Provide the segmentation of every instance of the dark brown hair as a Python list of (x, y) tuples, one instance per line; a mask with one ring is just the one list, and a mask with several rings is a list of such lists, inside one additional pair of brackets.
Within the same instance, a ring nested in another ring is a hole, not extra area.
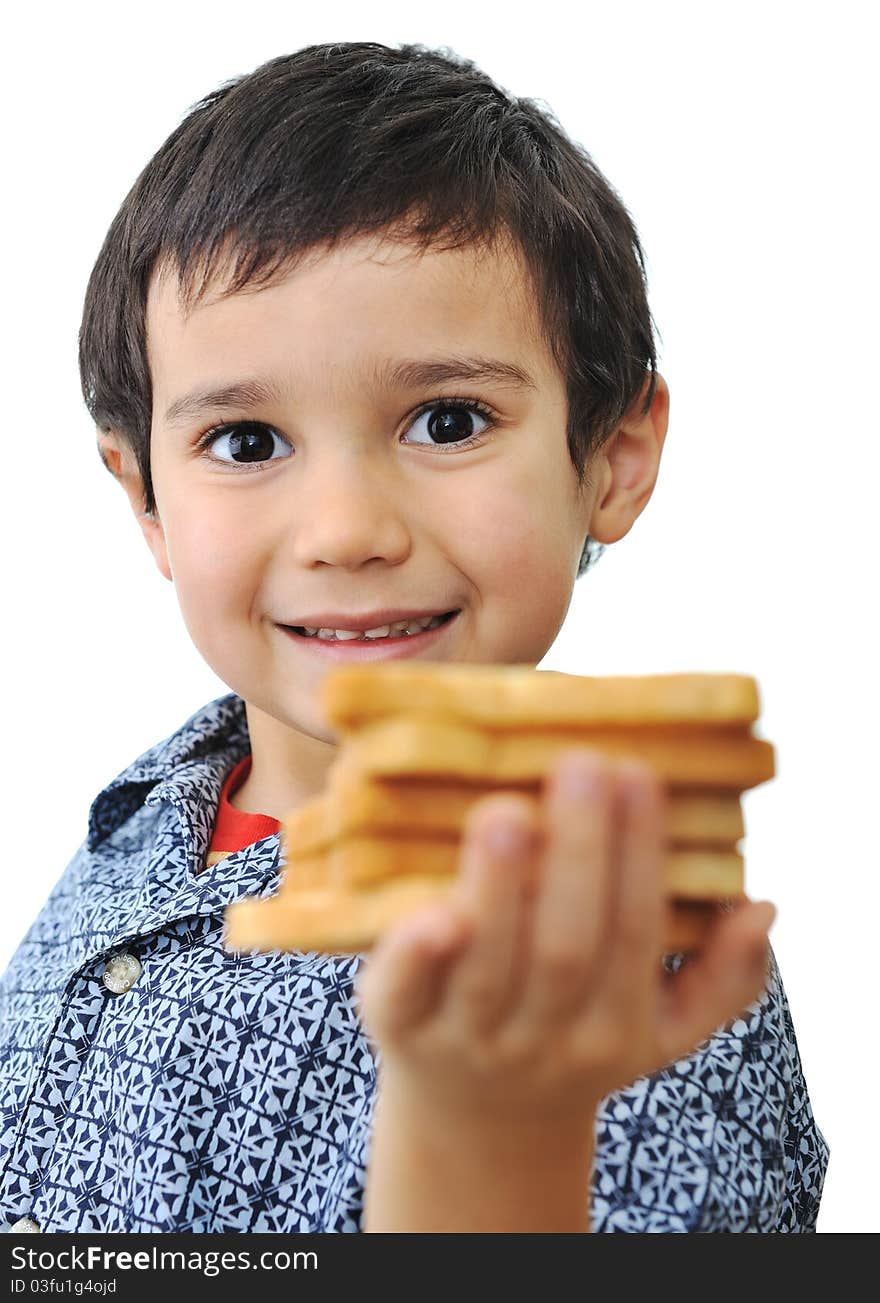
[[(197, 306), (220, 267), (233, 269), (225, 293), (268, 284), (309, 250), (388, 229), (422, 247), (453, 248), (506, 236), (521, 250), (533, 286), (544, 336), (567, 384), (569, 453), (582, 486), (590, 459), (621, 421), (651, 375), (642, 411), (647, 413), (655, 388), (656, 356), (642, 248), (627, 209), (584, 149), (570, 140), (545, 106), (508, 94), (472, 63), (449, 50), (404, 43), (396, 48), (372, 42), (335, 42), (310, 46), (268, 61), (247, 75), (228, 81), (196, 104), (140, 173), (109, 228), (88, 283), (78, 344), (83, 397), (97, 428), (116, 431), (134, 453), (143, 483), (145, 512), (156, 512), (150, 465), (152, 386), (146, 347), (145, 311), (150, 277), (158, 263), (177, 267), (184, 312)], [(588, 538), (577, 574), (582, 574), (597, 551)]]

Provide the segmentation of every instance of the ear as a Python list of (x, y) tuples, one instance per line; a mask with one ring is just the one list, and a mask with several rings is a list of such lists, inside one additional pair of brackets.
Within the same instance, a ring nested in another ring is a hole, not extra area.
[(163, 529), (157, 513), (148, 517), (144, 511), (145, 497), (143, 483), (136, 459), (128, 443), (114, 432), (97, 429), (98, 452), (104, 465), (123, 487), (148, 546), (160, 571), (166, 579), (173, 582)]
[(669, 393), (667, 384), (659, 373), (655, 373), (655, 390), (648, 412), (641, 414), (652, 377), (647, 378), (638, 397), (630, 406), (622, 422), (595, 456), (591, 478), (598, 485), (588, 532), (598, 543), (611, 544), (625, 536), (648, 502), (655, 486), (668, 425)]

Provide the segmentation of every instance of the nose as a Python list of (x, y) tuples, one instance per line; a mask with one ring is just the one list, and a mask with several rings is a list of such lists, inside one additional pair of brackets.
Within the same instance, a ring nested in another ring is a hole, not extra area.
[(328, 458), (320, 470), (315, 470), (307, 484), (301, 483), (294, 514), (294, 550), (297, 561), (303, 568), (323, 564), (346, 569), (357, 569), (369, 560), (381, 559), (389, 564), (400, 564), (411, 551), (411, 535), (407, 520), (407, 505), (403, 500), (403, 487), (395, 477), (369, 465), (366, 456)]

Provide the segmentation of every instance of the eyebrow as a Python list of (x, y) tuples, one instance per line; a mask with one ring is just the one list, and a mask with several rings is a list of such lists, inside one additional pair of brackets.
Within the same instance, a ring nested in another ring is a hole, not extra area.
[[(537, 389), (536, 382), (526, 370), (517, 364), (486, 357), (437, 356), (423, 359), (409, 359), (381, 364), (373, 373), (378, 386), (402, 390), (431, 387), (446, 382), (486, 382), (517, 389)], [(280, 402), (283, 396), (281, 387), (275, 379), (258, 377), (239, 380), (222, 386), (197, 389), (173, 401), (164, 414), (164, 424), (174, 427), (208, 412), (225, 408), (244, 410)]]

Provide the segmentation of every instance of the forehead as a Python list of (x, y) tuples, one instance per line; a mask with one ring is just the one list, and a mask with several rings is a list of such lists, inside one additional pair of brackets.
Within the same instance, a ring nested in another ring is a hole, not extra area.
[(377, 361), (435, 351), (498, 357), (529, 370), (539, 385), (559, 383), (558, 372), (543, 338), (535, 291), (521, 252), (507, 240), (449, 250), (431, 248), (424, 250), (387, 234), (355, 237), (333, 249), (310, 249), (263, 287), (251, 286), (227, 296), (228, 275), (218, 270), (201, 302), (187, 314), (181, 299), (176, 275), (165, 262), (157, 265), (150, 283), (146, 312), (147, 346), (155, 399), (175, 396), (183, 383), (220, 381), (232, 371), (304, 378), (320, 374), (325, 385), (361, 384)]

